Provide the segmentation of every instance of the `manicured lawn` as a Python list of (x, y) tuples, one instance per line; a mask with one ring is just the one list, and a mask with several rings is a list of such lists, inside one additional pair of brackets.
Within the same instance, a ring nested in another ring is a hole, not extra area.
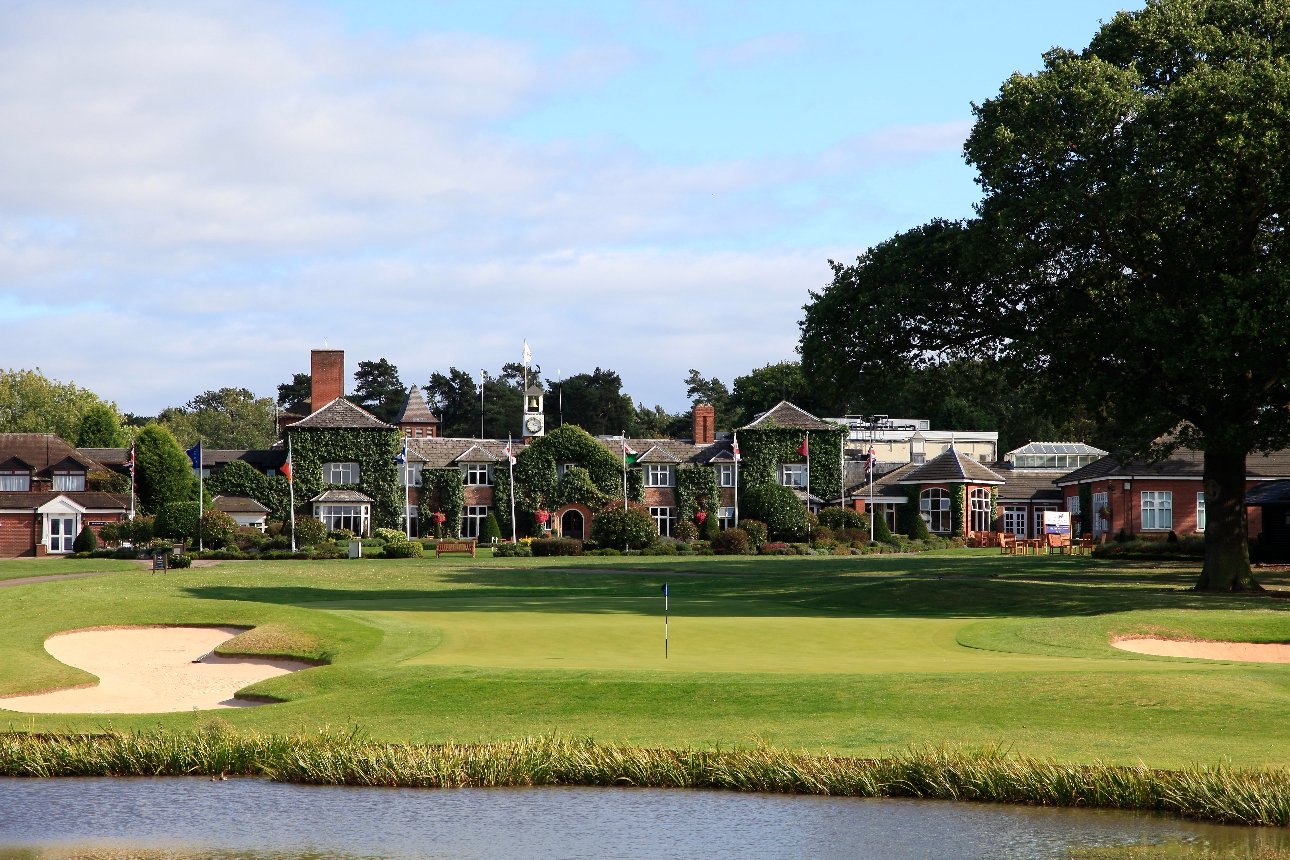
[[(486, 559), (234, 563), (155, 575), (136, 566), (102, 577), (0, 588), (0, 695), (91, 682), (93, 677), (52, 660), (41, 645), (52, 632), (99, 625), (184, 623), (258, 625), (239, 649), (325, 659), (330, 665), (256, 684), (250, 691), (287, 700), (284, 704), (216, 712), (234, 726), (267, 730), (359, 727), (376, 738), (424, 741), (510, 738), (549, 731), (645, 744), (740, 744), (766, 739), (778, 744), (864, 755), (916, 743), (1003, 743), (1020, 752), (1165, 766), (1229, 759), (1239, 764), (1290, 763), (1290, 666), (1159, 659), (1117, 651), (1106, 644), (1114, 632), (1156, 632), (1251, 641), (1290, 641), (1290, 602), (1266, 597), (1209, 597), (1188, 591), (1197, 571), (1179, 564), (1107, 562), (1065, 557), (1002, 557), (985, 550), (915, 556), (774, 558)], [(133, 716), (37, 716), (0, 711), (0, 722), (23, 728), (186, 727), (211, 719), (212, 712)], [(72, 571), (75, 562), (0, 562), (0, 577)], [(663, 660), (663, 581), (671, 588), (669, 658)]]
[(47, 557), (38, 559), (34, 558), (5, 560), (0, 562), (0, 581), (19, 578), (89, 572), (138, 570), (141, 566), (137, 562), (108, 559), (71, 559), (60, 557)]

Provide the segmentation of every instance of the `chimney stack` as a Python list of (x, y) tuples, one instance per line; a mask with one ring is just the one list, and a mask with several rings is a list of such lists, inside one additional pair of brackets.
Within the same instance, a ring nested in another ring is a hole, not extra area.
[(693, 444), (698, 445), (710, 445), (714, 442), (715, 426), (715, 410), (712, 405), (705, 403), (696, 403), (693, 410)]
[(317, 411), (334, 400), (344, 396), (345, 378), (343, 350), (316, 350), (311, 350), (311, 366), (312, 384), (311, 411)]

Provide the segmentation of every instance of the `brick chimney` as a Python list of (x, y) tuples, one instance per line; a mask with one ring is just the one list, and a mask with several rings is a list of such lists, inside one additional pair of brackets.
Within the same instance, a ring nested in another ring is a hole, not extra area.
[(709, 445), (714, 442), (715, 424), (715, 410), (712, 405), (705, 403), (696, 403), (693, 410), (693, 444), (698, 445)]
[(311, 411), (316, 411), (336, 399), (344, 396), (345, 378), (343, 350), (315, 350), (311, 350), (311, 366), (312, 382)]

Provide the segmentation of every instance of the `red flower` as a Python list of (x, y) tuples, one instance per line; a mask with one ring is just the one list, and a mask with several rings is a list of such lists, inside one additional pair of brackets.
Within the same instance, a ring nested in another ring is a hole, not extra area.
[(441, 524), (446, 521), (446, 515), (441, 512), (435, 512), (431, 515), (431, 519), (436, 523)]
[(540, 524), (544, 524), (548, 522), (551, 516), (549, 511), (539, 509), (535, 513), (535, 520)]
[(696, 517), (695, 517), (698, 523), (701, 524), (705, 521), (707, 516), (706, 511), (701, 510), (697, 512)]

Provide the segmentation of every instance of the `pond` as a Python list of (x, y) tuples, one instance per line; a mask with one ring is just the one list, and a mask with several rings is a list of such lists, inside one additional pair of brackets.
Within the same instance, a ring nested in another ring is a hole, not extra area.
[(769, 858), (825, 857), (882, 860), (1009, 858), (1027, 860), (1062, 856), (1071, 847), (1187, 843), (1223, 849), (1290, 845), (1283, 829), (1220, 826), (1126, 813), (907, 800), (837, 798), (684, 790), (567, 788), (431, 790), (297, 786), (258, 780), (70, 778), (42, 780), (0, 779), (0, 858), (84, 857), (268, 858), (514, 858)]

